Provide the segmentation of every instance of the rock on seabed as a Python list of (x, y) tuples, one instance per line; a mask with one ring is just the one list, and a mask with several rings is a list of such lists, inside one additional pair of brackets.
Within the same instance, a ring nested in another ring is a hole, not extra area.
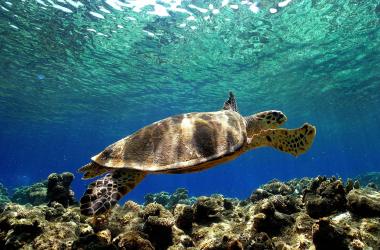
[[(380, 249), (380, 220), (379, 209), (380, 199), (379, 192), (370, 188), (360, 188), (358, 184), (353, 185), (353, 180), (346, 183), (337, 178), (318, 177), (312, 179), (306, 178), (284, 182), (274, 180), (254, 191), (248, 200), (229, 199), (219, 195), (197, 197), (193, 202), (187, 202), (182, 198), (187, 198), (187, 192), (181, 189), (181, 199), (175, 198), (179, 202), (164, 203), (148, 202), (143, 206), (131, 201), (126, 202), (123, 206), (116, 206), (110, 214), (94, 217), (84, 217), (76, 204), (60, 203), (56, 201), (36, 206), (8, 203), (0, 215), (0, 249), (144, 249), (148, 250), (159, 249), (180, 250), (185, 249), (220, 250), (244, 249), (255, 250), (264, 249), (268, 250), (275, 249), (289, 250), (298, 249), (322, 250), (329, 249)], [(164, 193), (166, 201), (170, 201), (170, 194)], [(164, 197), (162, 193), (148, 197)]]
[(350, 191), (347, 196), (348, 202), (348, 210), (355, 214), (359, 216), (366, 217), (380, 217), (380, 192), (375, 191), (370, 189), (356, 189)]

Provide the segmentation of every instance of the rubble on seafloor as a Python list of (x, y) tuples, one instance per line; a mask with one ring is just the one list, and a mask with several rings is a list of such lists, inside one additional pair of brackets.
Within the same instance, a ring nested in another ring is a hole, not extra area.
[[(143, 206), (129, 200), (122, 206), (117, 205), (110, 213), (95, 217), (87, 217), (80, 215), (79, 207), (75, 204), (67, 206), (56, 201), (51, 201), (49, 206), (45, 204), (35, 206), (8, 203), (0, 215), (0, 249), (165, 249), (173, 250), (182, 249), (226, 250), (245, 249), (255, 250), (274, 249), (314, 249), (318, 250), (331, 249), (337, 250), (344, 249), (380, 249), (380, 192), (370, 187), (361, 188), (358, 182), (349, 180), (345, 183), (339, 178), (316, 177), (291, 180), (287, 182), (271, 181), (253, 192), (249, 199), (245, 200), (232, 199), (217, 195), (197, 197), (194, 203), (174, 204), (169, 206), (155, 202), (147, 202)], [(150, 197), (159, 197), (163, 195), (157, 194)]]

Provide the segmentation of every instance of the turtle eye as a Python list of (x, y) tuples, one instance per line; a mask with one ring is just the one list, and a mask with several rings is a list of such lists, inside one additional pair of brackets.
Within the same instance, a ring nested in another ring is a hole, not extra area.
[(285, 115), (282, 112), (278, 111), (273, 111), (273, 113), (272, 113), (275, 118), (276, 118), (276, 122), (280, 124), (284, 123), (287, 119)]
[(274, 117), (279, 118), (282, 116), (283, 117), (283, 115), (281, 113), (281, 112), (276, 111), (272, 111), (274, 112), (272, 113)]

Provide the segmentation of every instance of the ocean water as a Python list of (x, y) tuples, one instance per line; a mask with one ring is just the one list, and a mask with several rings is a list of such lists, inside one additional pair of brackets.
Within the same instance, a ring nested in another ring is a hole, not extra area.
[[(194, 196), (218, 193), (231, 197), (246, 198), (258, 186), (274, 178), (285, 180), (307, 176), (334, 175), (345, 178), (380, 169), (380, 3), (376, 0), (344, 0), (334, 1), (320, 0), (251, 1), (119, 0), (92, 1), (76, 0), (0, 0), (0, 182), (10, 189), (44, 179), (52, 172), (75, 171), (106, 146), (148, 124), (172, 115), (189, 112), (220, 110), (230, 91), (235, 93), (241, 114), (248, 115), (261, 111), (274, 109), (283, 111), (288, 117), (287, 128), (299, 127), (306, 121), (317, 127), (317, 135), (313, 146), (309, 152), (296, 158), (269, 148), (261, 148), (247, 153), (235, 160), (203, 172), (179, 175), (150, 175), (126, 197), (141, 202), (147, 193), (171, 191), (183, 186)], [(89, 181), (83, 181), (77, 173), (73, 185), (76, 196), (80, 197)]]

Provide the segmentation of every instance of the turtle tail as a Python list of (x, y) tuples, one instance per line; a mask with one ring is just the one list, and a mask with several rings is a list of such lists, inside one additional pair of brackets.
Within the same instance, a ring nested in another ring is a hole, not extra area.
[(89, 185), (83, 196), (80, 201), (80, 209), (82, 214), (87, 216), (103, 214), (113, 207), (121, 198), (129, 192), (145, 177), (146, 173), (141, 171), (122, 169), (118, 169), (106, 175), (102, 178), (97, 180)]

